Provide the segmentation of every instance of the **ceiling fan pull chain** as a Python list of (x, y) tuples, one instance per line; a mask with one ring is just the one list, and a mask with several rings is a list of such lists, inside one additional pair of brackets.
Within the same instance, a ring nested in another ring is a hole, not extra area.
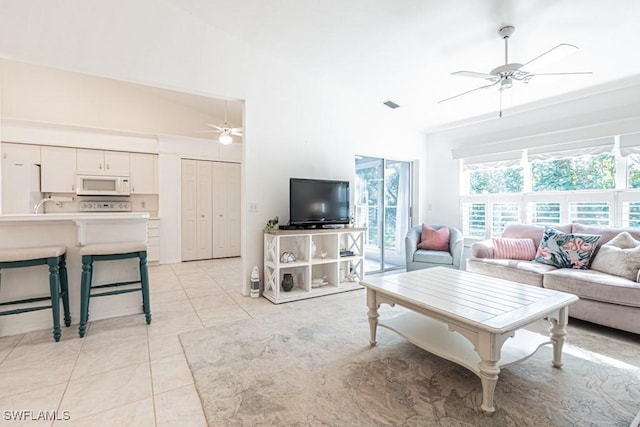
[(502, 118), (502, 91), (499, 91), (499, 118)]

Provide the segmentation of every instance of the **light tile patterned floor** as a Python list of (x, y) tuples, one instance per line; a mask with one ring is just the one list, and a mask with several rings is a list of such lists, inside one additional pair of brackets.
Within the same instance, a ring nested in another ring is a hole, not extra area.
[[(141, 314), (91, 322), (85, 339), (78, 338), (76, 324), (63, 331), (63, 338), (58, 344), (53, 341), (49, 330), (0, 338), (0, 425), (15, 426), (27, 425), (60, 426), (205, 426), (206, 422), (187, 362), (178, 339), (179, 333), (216, 324), (264, 315), (287, 307), (273, 305), (264, 298), (255, 300), (241, 296), (240, 258), (154, 266), (150, 267), (152, 324), (147, 327)], [(44, 417), (47, 410), (46, 417), (55, 416), (59, 420), (15, 421), (12, 416)]]

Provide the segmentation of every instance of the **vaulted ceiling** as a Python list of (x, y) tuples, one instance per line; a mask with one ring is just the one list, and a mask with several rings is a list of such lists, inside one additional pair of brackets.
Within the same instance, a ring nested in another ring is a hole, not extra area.
[(590, 76), (535, 77), (529, 84), (521, 83), (503, 93), (502, 102), (506, 115), (512, 107), (578, 91), (587, 92), (592, 88), (640, 76), (640, 2), (636, 0), (528, 0), (524, 1), (506, 0), (306, 0), (302, 1), (282, 0), (165, 0), (209, 24), (277, 58), (338, 90), (349, 90), (366, 102), (377, 103), (390, 99), (401, 106), (392, 113), (403, 116), (411, 126), (427, 131), (448, 123), (463, 121), (477, 116), (496, 117), (499, 107), (499, 92), (497, 87), (481, 90), (447, 103), (438, 104), (438, 100), (487, 84), (482, 80), (450, 75), (452, 71), (467, 70), (486, 73), (504, 62), (504, 43), (496, 31), (504, 25), (514, 25), (516, 30), (509, 42), (509, 62), (524, 63), (561, 43), (573, 44), (581, 49), (538, 72), (594, 71)]

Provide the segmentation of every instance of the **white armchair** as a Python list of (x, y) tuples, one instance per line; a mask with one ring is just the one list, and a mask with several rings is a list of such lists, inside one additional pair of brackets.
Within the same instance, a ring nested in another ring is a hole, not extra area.
[[(405, 238), (406, 263), (407, 271), (440, 266), (459, 269), (462, 256), (464, 239), (462, 233), (455, 228), (449, 226), (450, 235), (449, 244), (449, 251), (439, 251), (418, 249), (418, 244), (421, 240), (422, 225), (410, 228)], [(435, 225), (431, 228), (438, 230), (445, 226), (439, 225)]]

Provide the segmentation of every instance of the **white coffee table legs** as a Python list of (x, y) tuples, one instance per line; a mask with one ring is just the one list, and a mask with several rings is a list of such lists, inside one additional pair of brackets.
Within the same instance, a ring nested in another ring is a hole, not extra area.
[(370, 328), (370, 343), (372, 346), (376, 345), (376, 332), (379, 318), (378, 309), (379, 306), (376, 300), (376, 293), (368, 288), (367, 293), (368, 319)]
[(567, 334), (566, 328), (568, 321), (568, 308), (564, 307), (558, 311), (558, 318), (549, 317), (549, 319), (551, 326), (549, 330), (552, 342), (553, 342), (553, 366), (559, 369), (562, 365), (562, 351), (565, 338)]

